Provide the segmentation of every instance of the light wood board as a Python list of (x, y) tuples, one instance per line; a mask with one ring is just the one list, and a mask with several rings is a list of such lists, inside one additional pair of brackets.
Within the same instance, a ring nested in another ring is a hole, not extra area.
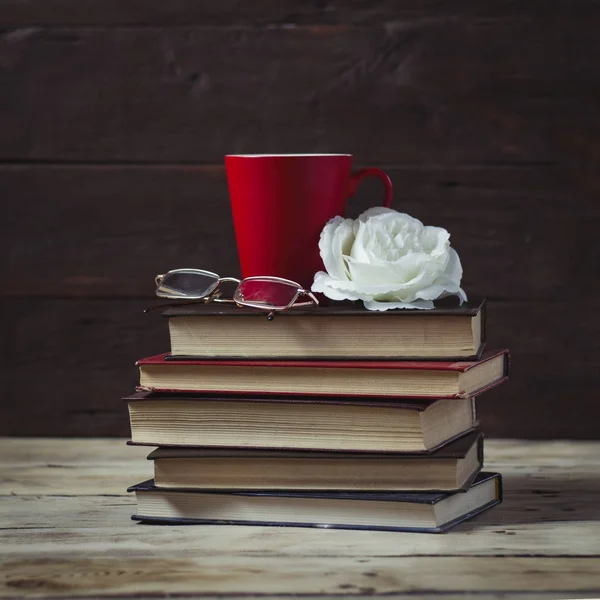
[(600, 442), (529, 442), (514, 440), (486, 440), (486, 468), (503, 472), (506, 497), (501, 505), (443, 535), (267, 527), (209, 526), (148, 526), (130, 521), (136, 503), (124, 488), (151, 475), (151, 464), (145, 459), (149, 448), (128, 447), (122, 439), (50, 439), (0, 438), (0, 597), (77, 598), (223, 597), (316, 598), (350, 595), (359, 598), (443, 598), (449, 600), (466, 596), (480, 600), (525, 598), (529, 600), (600, 597)]

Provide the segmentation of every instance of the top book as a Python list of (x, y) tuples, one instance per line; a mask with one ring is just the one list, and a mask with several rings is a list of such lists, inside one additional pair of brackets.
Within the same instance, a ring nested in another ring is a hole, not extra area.
[(272, 321), (267, 321), (265, 312), (226, 304), (209, 303), (190, 304), (164, 310), (163, 315), (168, 319), (172, 355), (193, 358), (265, 359), (292, 359), (296, 358), (329, 359), (351, 358), (355, 359), (474, 360), (480, 357), (485, 344), (485, 300), (457, 306), (454, 299), (439, 303), (431, 310), (407, 310), (369, 311), (353, 303), (297, 309), (279, 312)]

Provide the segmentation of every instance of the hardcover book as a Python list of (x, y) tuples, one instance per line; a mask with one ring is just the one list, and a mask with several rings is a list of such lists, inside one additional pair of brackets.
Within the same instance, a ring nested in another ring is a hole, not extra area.
[(145, 393), (137, 393), (125, 398), (129, 411), (132, 443), (159, 446), (190, 446), (301, 450), (391, 452), (429, 452), (476, 427), (475, 404), (472, 398), (411, 401), (385, 401), (369, 398), (296, 397), (286, 396), (252, 397), (204, 395), (172, 395)]
[(163, 354), (139, 360), (140, 390), (151, 391), (244, 394), (275, 394), (357, 396), (407, 398), (456, 398), (474, 396), (503, 381), (508, 375), (508, 350), (486, 351), (479, 361), (366, 361), (348, 360), (326, 361), (302, 360), (289, 361), (239, 360), (174, 360), (171, 355)]
[(155, 486), (161, 488), (196, 489), (280, 490), (435, 491), (454, 491), (467, 488), (481, 469), (483, 460), (483, 435), (476, 431), (461, 437), (430, 454), (371, 454), (344, 452), (324, 452), (240, 449), (178, 448), (157, 448), (147, 458), (153, 461)]
[(163, 315), (168, 318), (172, 355), (192, 357), (246, 359), (291, 359), (298, 358), (331, 359), (347, 358), (360, 359), (424, 359), (471, 360), (479, 357), (484, 346), (485, 336), (485, 300), (457, 306), (455, 299), (437, 302), (436, 308), (429, 310), (411, 310), (369, 311), (354, 303), (284, 311), (268, 322), (263, 311), (216, 303), (192, 304), (165, 310)]
[(282, 492), (278, 491), (252, 492), (233, 492), (169, 489), (156, 487), (151, 480), (129, 488), (137, 497), (137, 512), (132, 519), (158, 523), (191, 524), (259, 525), (425, 532), (443, 532), (502, 501), (502, 482), (500, 474), (481, 472), (466, 492), (443, 493), (395, 492)]

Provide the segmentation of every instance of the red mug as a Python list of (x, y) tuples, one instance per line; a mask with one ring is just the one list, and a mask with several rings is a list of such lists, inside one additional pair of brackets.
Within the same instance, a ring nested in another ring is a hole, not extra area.
[(380, 178), (385, 186), (385, 206), (389, 208), (392, 198), (392, 185), (388, 176), (378, 168), (367, 168), (352, 172), (352, 154), (284, 154), (262, 155), (226, 155), (225, 161), (232, 213), (242, 277), (262, 275), (282, 277), (296, 281), (309, 290), (315, 273), (324, 269), (318, 246), (321, 231), (326, 223), (337, 215), (343, 215), (347, 200), (353, 195), (360, 181), (365, 177), (374, 176)]

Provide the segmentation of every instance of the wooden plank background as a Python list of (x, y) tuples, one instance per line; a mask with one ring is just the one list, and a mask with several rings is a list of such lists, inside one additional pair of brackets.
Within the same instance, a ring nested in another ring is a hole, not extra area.
[[(223, 160), (227, 152), (352, 152), (357, 166), (382, 166), (394, 182), (394, 207), (449, 230), (465, 267), (464, 286), (470, 295), (489, 297), (489, 343), (510, 347), (513, 357), (512, 382), (480, 398), (479, 413), (488, 436), (592, 438), (597, 436), (600, 326), (595, 293), (600, 264), (599, 226), (600, 90), (600, 5), (590, 0), (524, 1), (337, 1), (144, 0), (0, 0), (0, 235), (1, 435), (127, 435), (128, 423), (121, 399), (136, 383), (135, 359), (168, 349), (167, 327), (159, 315), (144, 315), (141, 310), (153, 301), (153, 276), (170, 268), (195, 265), (230, 275), (239, 273)], [(381, 188), (371, 182), (363, 184), (348, 210), (351, 217), (380, 200)]]

